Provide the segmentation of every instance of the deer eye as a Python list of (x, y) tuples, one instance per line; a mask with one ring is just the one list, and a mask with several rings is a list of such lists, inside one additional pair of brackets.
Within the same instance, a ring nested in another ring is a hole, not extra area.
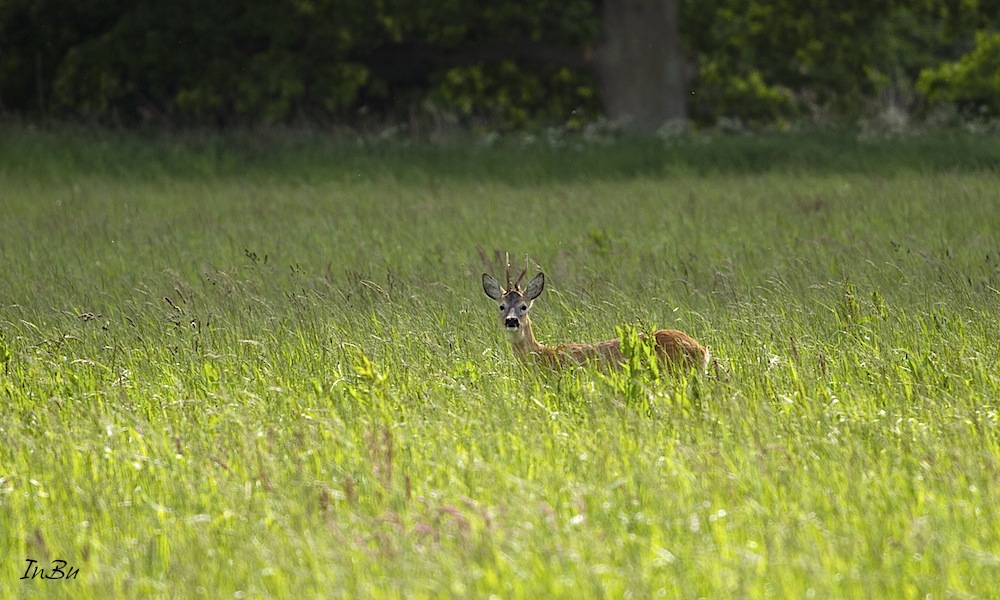
[(522, 311), (526, 311), (528, 307), (527, 306), (526, 304), (522, 304), (520, 307), (521, 312)]
[(502, 311), (506, 310), (506, 306), (504, 304), (500, 304), (499, 306), (499, 310)]

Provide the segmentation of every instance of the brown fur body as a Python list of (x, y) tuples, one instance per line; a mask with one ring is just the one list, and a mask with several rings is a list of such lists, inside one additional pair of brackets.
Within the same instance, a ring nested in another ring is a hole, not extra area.
[[(604, 363), (616, 366), (625, 363), (625, 358), (621, 350), (621, 341), (617, 338), (595, 343), (570, 343), (546, 346), (540, 343), (535, 337), (529, 319), (525, 321), (517, 331), (511, 333), (511, 346), (516, 357), (524, 363), (536, 362), (553, 367), (561, 367), (569, 365), (581, 365), (589, 363)], [(664, 329), (653, 332), (655, 352), (663, 364), (683, 368), (697, 367), (704, 368), (708, 361), (708, 350), (682, 331)], [(639, 333), (639, 338), (644, 341), (648, 339), (647, 335)]]

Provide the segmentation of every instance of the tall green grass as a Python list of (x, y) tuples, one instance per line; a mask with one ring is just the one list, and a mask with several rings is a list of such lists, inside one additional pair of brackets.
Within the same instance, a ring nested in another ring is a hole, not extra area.
[[(567, 138), (443, 144), (331, 141), (310, 135), (207, 135), (149, 138), (103, 133), (11, 129), (0, 140), (0, 568), (5, 597), (624, 597), (990, 597), (1000, 585), (998, 362), (1000, 279), (1000, 154), (993, 141), (968, 135), (865, 140), (832, 134), (591, 142)], [(646, 370), (544, 372), (517, 365), (479, 283), (479, 246), (545, 270), (550, 283), (532, 311), (542, 341), (598, 341), (623, 328), (678, 327), (710, 346), (719, 363), (706, 374), (658, 375)], [(74, 580), (23, 579), (29, 558), (50, 573), (59, 560), (80, 571)]]

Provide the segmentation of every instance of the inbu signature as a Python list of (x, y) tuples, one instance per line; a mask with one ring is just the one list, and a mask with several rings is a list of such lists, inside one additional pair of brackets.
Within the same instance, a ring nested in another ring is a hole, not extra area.
[(23, 576), (19, 579), (41, 579), (45, 580), (74, 579), (79, 575), (79, 568), (69, 567), (67, 562), (63, 560), (53, 560), (48, 569), (37, 566), (39, 562), (32, 559), (25, 559), (28, 564)]

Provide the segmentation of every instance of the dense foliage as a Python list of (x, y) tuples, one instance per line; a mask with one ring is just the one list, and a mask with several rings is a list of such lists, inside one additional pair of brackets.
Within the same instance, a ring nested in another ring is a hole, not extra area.
[[(241, 0), (157, 2), (150, 0), (0, 0), (0, 110), (9, 114), (97, 119), (103, 121), (225, 125), (299, 121), (357, 122), (365, 117), (486, 124), (504, 127), (558, 122), (578, 125), (601, 114), (600, 92), (591, 57), (602, 33), (598, 0), (521, 2), (460, 0), (414, 3), (401, 0), (276, 0), (252, 3)], [(1000, 0), (840, 1), (681, 0), (681, 31), (693, 68), (690, 114), (702, 123), (729, 116), (751, 122), (822, 116), (855, 116), (889, 104), (909, 111), (926, 107), (926, 101), (957, 103), (972, 111), (995, 110), (998, 103), (989, 47), (1000, 21)], [(924, 85), (914, 85), (923, 72)]]
[[(936, 78), (941, 95), (928, 97), (917, 94), (914, 83), (925, 70), (933, 70), (963, 55), (964, 74), (976, 85), (994, 76), (997, 70), (977, 55), (972, 45), (976, 33), (1000, 25), (1000, 3), (993, 0), (927, 0), (919, 1), (879, 0), (856, 2), (822, 0), (761, 2), (756, 0), (685, 1), (685, 39), (698, 52), (700, 68), (694, 87), (697, 96), (691, 111), (704, 121), (730, 115), (747, 120), (767, 121), (784, 117), (809, 116), (814, 117), (849, 116), (892, 107), (908, 111), (927, 108), (925, 100), (964, 100), (962, 93), (954, 93), (946, 76)], [(979, 96), (976, 101), (995, 104), (998, 99)]]
[(943, 100), (952, 102), (969, 111), (976, 111), (994, 116), (1000, 114), (1000, 33), (987, 34), (981, 31), (976, 38), (976, 48), (953, 63), (945, 63), (936, 68), (923, 71), (917, 82), (917, 88), (931, 100)]

